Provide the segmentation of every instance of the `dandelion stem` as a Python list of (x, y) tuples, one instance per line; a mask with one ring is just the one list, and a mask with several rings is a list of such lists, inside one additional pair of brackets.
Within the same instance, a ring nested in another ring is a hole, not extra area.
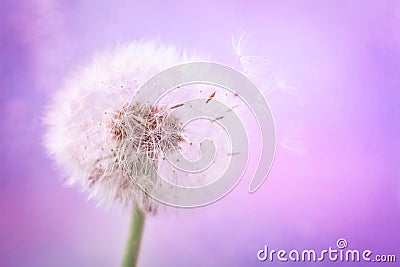
[(144, 227), (145, 219), (145, 213), (138, 209), (139, 208), (134, 207), (130, 226), (129, 235), (128, 239), (126, 243), (125, 252), (122, 262), (121, 267), (137, 267), (137, 262), (139, 255), (141, 241)]

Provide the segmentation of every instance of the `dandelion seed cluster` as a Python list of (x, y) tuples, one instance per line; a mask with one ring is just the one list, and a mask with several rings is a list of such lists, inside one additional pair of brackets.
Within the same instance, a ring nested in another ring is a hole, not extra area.
[(84, 191), (89, 191), (89, 198), (95, 198), (101, 203), (119, 201), (124, 206), (134, 205), (145, 211), (154, 210), (157, 205), (137, 186), (137, 181), (141, 179), (141, 183), (153, 187), (157, 181), (157, 165), (162, 152), (178, 149), (182, 140), (181, 131), (182, 126), (178, 118), (169, 115), (170, 108), (166, 105), (153, 106), (149, 103), (130, 103), (136, 91), (150, 77), (165, 69), (190, 60), (198, 60), (196, 56), (190, 57), (173, 46), (166, 46), (156, 42), (137, 42), (119, 46), (111, 52), (104, 53), (94, 58), (93, 62), (78, 71), (68, 79), (65, 87), (56, 94), (45, 116), (45, 121), (48, 126), (45, 142), (47, 149), (68, 177), (66, 181), (68, 185), (80, 184)]
[[(167, 106), (155, 106), (137, 102), (132, 105), (126, 106), (116, 114), (111, 122), (110, 127), (113, 138), (117, 145), (116, 149), (111, 152), (114, 152), (115, 160), (112, 170), (120, 169), (122, 173), (121, 178), (123, 184), (118, 192), (118, 199), (130, 192), (122, 193), (132, 182), (136, 184), (138, 179), (142, 179), (141, 184), (146, 186), (145, 190), (152, 190), (157, 184), (157, 169), (159, 159), (163, 154), (180, 149), (180, 144), (183, 140), (181, 133), (182, 129), (182, 125), (178, 118), (171, 115)], [(93, 184), (102, 179), (107, 168), (102, 167), (100, 171), (89, 177)], [(147, 209), (152, 209), (150, 203), (146, 203)], [(108, 178), (113, 180), (113, 171)], [(165, 160), (165, 157), (161, 158)]]

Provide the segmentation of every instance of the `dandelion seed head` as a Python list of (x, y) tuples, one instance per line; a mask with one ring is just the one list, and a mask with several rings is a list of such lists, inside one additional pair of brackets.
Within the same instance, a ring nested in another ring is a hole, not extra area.
[(80, 185), (84, 191), (89, 191), (89, 198), (95, 198), (100, 203), (120, 202), (124, 206), (134, 205), (145, 211), (155, 210), (157, 205), (138, 187), (138, 182), (152, 188), (157, 182), (157, 163), (162, 152), (178, 149), (183, 139), (181, 135), (182, 126), (179, 119), (169, 114), (170, 108), (165, 105), (154, 106), (149, 103), (138, 103), (129, 104), (139, 87), (152, 76), (169, 67), (192, 60), (198, 60), (196, 56), (189, 57), (173, 46), (166, 46), (159, 43), (147, 41), (120, 45), (112, 51), (103, 53), (95, 57), (91, 63), (79, 70), (67, 80), (65, 86), (56, 93), (44, 119), (48, 127), (45, 142), (48, 151), (67, 176), (66, 185)]

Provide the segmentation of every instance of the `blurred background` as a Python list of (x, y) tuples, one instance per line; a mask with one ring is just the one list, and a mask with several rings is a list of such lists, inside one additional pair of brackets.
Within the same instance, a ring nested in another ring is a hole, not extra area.
[[(114, 207), (110, 209), (98, 207), (76, 188), (67, 188), (62, 185), (63, 178), (45, 152), (41, 141), (45, 130), (41, 120), (52, 94), (61, 88), (64, 77), (78, 66), (90, 61), (94, 53), (114, 47), (118, 42), (154, 38), (183, 47), (189, 51), (207, 55), (214, 61), (232, 65), (235, 59), (230, 38), (239, 31), (245, 31), (259, 54), (268, 56), (282, 92), (271, 96), (271, 105), (277, 124), (278, 144), (275, 161), (270, 176), (254, 195), (247, 192), (251, 172), (247, 174), (232, 192), (215, 204), (195, 210), (173, 210), (148, 217), (138, 266), (281, 266), (279, 262), (258, 262), (256, 252), (267, 244), (271, 249), (323, 249), (336, 246), (336, 239), (345, 237), (351, 249), (370, 249), (376, 254), (395, 254), (400, 261), (400, 166), (400, 2), (396, 1), (202, 1), (76, 1), (12, 1), (0, 0), (0, 113), (3, 117), (0, 127), (0, 266), (66, 266), (118, 266), (122, 257), (131, 212)], [(357, 266), (364, 263), (326, 263), (286, 263), (282, 266)]]

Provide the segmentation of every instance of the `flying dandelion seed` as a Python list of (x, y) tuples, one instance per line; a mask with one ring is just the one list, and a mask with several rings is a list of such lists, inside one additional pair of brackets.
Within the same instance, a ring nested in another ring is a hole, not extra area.
[(291, 126), (297, 124), (296, 115), (300, 114), (299, 110), (304, 104), (304, 98), (300, 89), (288, 84), (288, 80), (280, 76), (278, 71), (274, 69), (269, 58), (258, 53), (254, 43), (248, 37), (244, 31), (240, 31), (232, 37), (232, 44), (236, 59), (235, 65), (238, 64), (242, 70), (257, 86), (262, 91), (262, 95), (268, 99), (269, 104), (273, 107), (275, 112), (279, 115), (283, 113), (287, 114), (291, 109), (290, 120), (285, 119), (286, 124), (289, 120), (291, 125), (282, 128), (289, 128), (281, 137), (279, 144), (282, 148), (295, 154), (300, 155), (304, 153), (305, 148), (297, 126)]

